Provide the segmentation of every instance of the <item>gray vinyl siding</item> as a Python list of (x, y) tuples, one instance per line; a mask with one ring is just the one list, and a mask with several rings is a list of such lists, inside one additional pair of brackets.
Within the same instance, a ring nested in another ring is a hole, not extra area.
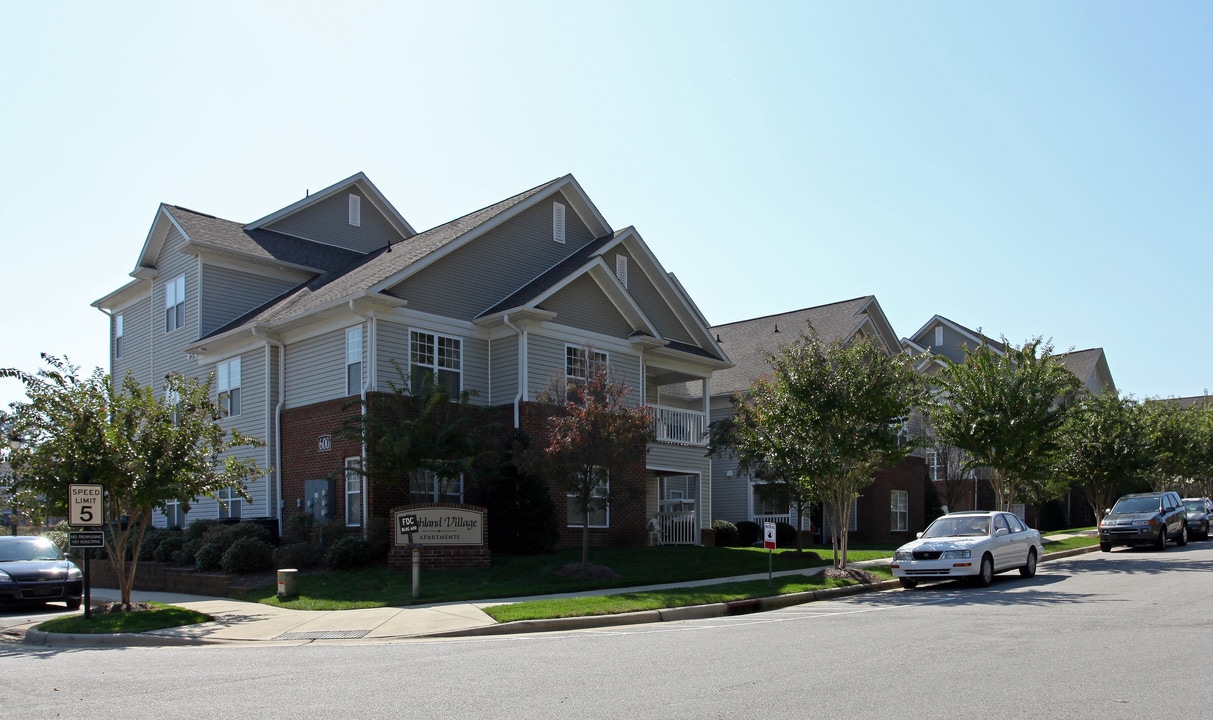
[[(384, 248), (391, 242), (396, 242), (402, 238), (358, 189), (350, 188), (267, 226), (268, 229), (303, 238), (360, 252), (367, 253)], [(349, 225), (348, 197), (351, 193), (361, 196), (361, 209), (360, 226)]]
[(278, 279), (269, 278), (224, 267), (204, 265), (202, 271), (200, 301), (200, 334), (204, 336), (295, 287), (295, 283)]
[[(749, 484), (747, 479), (739, 475), (737, 468), (738, 464), (736, 459), (727, 454), (712, 456), (712, 467), (711, 482), (713, 497), (713, 520), (719, 519), (735, 522), (749, 519)], [(710, 417), (711, 422), (715, 422), (732, 416), (733, 412), (728, 408), (713, 408)]]
[(604, 294), (595, 281), (587, 275), (582, 275), (539, 305), (540, 309), (551, 311), (558, 314), (554, 322), (589, 331), (626, 339), (634, 329)]
[[(391, 289), (392, 293), (407, 300), (410, 309), (469, 321), (551, 268), (566, 257), (594, 239), (561, 194), (553, 198), (548, 198), (444, 257), (411, 278)], [(555, 200), (566, 204), (566, 242), (562, 244), (552, 240), (552, 205)]]
[(512, 404), (518, 393), (518, 348), (519, 340), (517, 336), (508, 336), (495, 339), (491, 342), (490, 353), (490, 361), (491, 373), (490, 381), (491, 393), (489, 400), (490, 405)]
[[(121, 383), (129, 372), (140, 385), (147, 385), (151, 383), (153, 375), (151, 364), (152, 352), (152, 330), (154, 321), (159, 321), (158, 329), (163, 332), (163, 317), (162, 312), (153, 316), (152, 310), (153, 304), (150, 297), (141, 299), (116, 313), (123, 316), (124, 329), (123, 342), (123, 353), (121, 358), (113, 357), (113, 343), (114, 319), (110, 319), (111, 349), (111, 375), (116, 383)], [(164, 305), (162, 296), (159, 305)]]
[[(156, 265), (158, 273), (154, 281), (151, 296), (151, 321), (150, 330), (153, 359), (152, 385), (158, 395), (164, 393), (163, 379), (168, 373), (176, 372), (188, 377), (206, 377), (198, 368), (197, 361), (186, 355), (184, 348), (195, 343), (199, 338), (199, 291), (198, 262), (196, 257), (180, 252), (185, 239), (174, 227), (169, 232)], [(165, 331), (165, 285), (180, 275), (185, 275), (185, 320), (183, 325), (170, 332)]]
[(695, 342), (670, 307), (665, 299), (641, 269), (641, 265), (621, 246), (603, 255), (608, 265), (613, 270), (615, 266), (615, 256), (621, 254), (629, 256), (628, 292), (655, 326), (663, 338), (693, 344)]
[[(528, 334), (528, 357), (527, 361), (528, 379), (528, 400), (534, 401), (546, 390), (563, 387), (565, 376), (566, 344), (583, 345), (580, 341), (532, 333)], [(640, 373), (640, 361), (638, 356), (607, 349), (612, 377), (615, 381), (624, 383), (631, 391), (630, 402), (639, 403)]]
[[(462, 380), (462, 389), (471, 394), (470, 403), (478, 405), (490, 405), (488, 372), (489, 354), (488, 342), (482, 338), (465, 336), (428, 328), (423, 324), (410, 325), (392, 322), (378, 321), (377, 389), (390, 393), (392, 383), (399, 385), (404, 382), (400, 372), (408, 374), (410, 358), (410, 329), (460, 338), (461, 342)], [(399, 367), (398, 372), (393, 359)]]
[[(291, 408), (339, 398), (346, 397), (346, 362), (345, 345), (346, 331), (351, 325), (325, 334), (289, 345), (286, 352), (286, 375), (290, 379), (286, 391), (286, 407)], [(363, 378), (368, 370), (366, 346), (368, 333), (363, 323)]]
[(699, 509), (700, 513), (699, 522), (701, 528), (710, 526), (713, 519), (713, 484), (710, 479), (712, 470), (712, 459), (707, 457), (703, 448), (698, 447), (671, 445), (653, 442), (649, 447), (646, 463), (647, 467), (656, 470), (698, 475), (700, 479)]

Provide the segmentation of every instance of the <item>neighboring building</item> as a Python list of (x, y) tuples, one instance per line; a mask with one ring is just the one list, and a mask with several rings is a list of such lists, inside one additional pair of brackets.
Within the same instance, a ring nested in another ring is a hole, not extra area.
[[(631, 479), (642, 491), (643, 509), (628, 514), (604, 512), (592, 520), (594, 543), (632, 542), (645, 536), (645, 523), (670, 501), (679, 500), (682, 535), (667, 540), (694, 543), (711, 520), (710, 466), (702, 440), (713, 372), (730, 366), (695, 305), (633, 227), (613, 230), (570, 174), (419, 234), (365, 176), (360, 173), (251, 223), (233, 222), (172, 205), (159, 206), (129, 283), (93, 304), (111, 317), (112, 372), (161, 389), (167, 372), (216, 377), (217, 400), (230, 414), (223, 424), (267, 441), (266, 448), (242, 450), (273, 472), (250, 483), (251, 504), (234, 498), (200, 499), (156, 517), (156, 525), (175, 525), (199, 518), (275, 518), (301, 513), (342, 518), (353, 533), (365, 528), (365, 518), (384, 517), (398, 499), (345, 469), (363, 461), (364, 449), (335, 433), (360, 394), (388, 391), (398, 366), (413, 374), (430, 373), (453, 393), (469, 391), (472, 404), (499, 408), (508, 422), (536, 433), (540, 393), (602, 363), (655, 408), (659, 436)], [(463, 487), (434, 489), (434, 500), (464, 502)], [(564, 541), (579, 542), (580, 532), (570, 512)], [(558, 512), (566, 518), (564, 496), (558, 495)], [(677, 386), (679, 395), (664, 397), (666, 386)]]
[[(711, 421), (729, 418), (734, 412), (731, 400), (735, 393), (745, 394), (757, 379), (772, 372), (767, 354), (774, 354), (812, 329), (824, 343), (847, 342), (868, 338), (892, 355), (900, 351), (899, 342), (875, 297), (867, 296), (841, 302), (717, 326), (710, 329), (735, 366), (715, 374), (712, 382)], [(910, 540), (924, 525), (924, 494), (926, 470), (921, 457), (911, 457), (891, 468), (882, 470), (856, 503), (850, 534), (851, 542), (894, 543)], [(729, 521), (786, 522), (795, 526), (797, 509), (784, 504), (772, 504), (756, 489), (757, 480), (739, 474), (736, 460), (726, 455), (712, 459), (713, 517)], [(811, 519), (816, 530), (821, 531), (820, 513), (809, 516), (806, 509), (806, 529)]]

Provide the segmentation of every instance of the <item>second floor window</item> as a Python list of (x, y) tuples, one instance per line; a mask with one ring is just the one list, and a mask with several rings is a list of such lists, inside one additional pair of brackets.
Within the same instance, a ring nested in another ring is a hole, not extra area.
[(241, 415), (241, 359), (237, 357), (224, 362), (219, 363), (217, 367), (217, 379), (218, 403), (225, 416)]
[(362, 327), (358, 326), (346, 330), (346, 355), (347, 395), (360, 394), (362, 387), (362, 372), (363, 350)]
[(896, 532), (903, 532), (908, 531), (908, 516), (909, 494), (907, 491), (891, 490), (890, 507), (891, 515), (890, 530)]
[(180, 275), (168, 282), (165, 286), (165, 323), (166, 332), (171, 332), (185, 325), (185, 275)]
[(410, 384), (414, 394), (420, 393), (427, 382), (433, 382), (440, 387), (452, 398), (457, 398), (462, 390), (461, 339), (426, 332), (410, 331)]
[(114, 318), (114, 355), (115, 359), (120, 359), (123, 354), (124, 324), (124, 314), (117, 314)]

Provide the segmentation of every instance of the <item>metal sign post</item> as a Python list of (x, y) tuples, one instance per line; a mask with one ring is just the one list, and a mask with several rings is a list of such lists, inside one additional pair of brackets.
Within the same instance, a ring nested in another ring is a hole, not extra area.
[(68, 535), (69, 547), (74, 548), (81, 548), (83, 552), (83, 564), (82, 573), (84, 613), (86, 619), (91, 619), (91, 588), (90, 557), (92, 548), (104, 547), (104, 531), (69, 531)]
[(769, 522), (764, 522), (764, 546), (768, 551), (768, 587), (773, 587), (773, 551), (776, 546), (776, 523), (767, 521)]
[(398, 515), (399, 529), (400, 534), (408, 535), (408, 546), (411, 552), (412, 568), (412, 597), (417, 599), (420, 595), (420, 546), (414, 543), (412, 535), (420, 530), (416, 514)]

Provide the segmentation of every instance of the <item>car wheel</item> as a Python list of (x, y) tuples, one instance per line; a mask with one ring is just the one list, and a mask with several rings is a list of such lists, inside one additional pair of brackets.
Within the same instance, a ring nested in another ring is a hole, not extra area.
[(1165, 551), (1167, 544), (1167, 534), (1165, 525), (1160, 531), (1155, 543), (1155, 549), (1159, 551)]
[(1176, 541), (1178, 546), (1186, 546), (1188, 539), (1188, 535), (1186, 523), (1181, 526), (1181, 531)]
[(1035, 548), (1030, 548), (1029, 551), (1026, 564), (1020, 568), (1020, 573), (1022, 577), (1031, 578), (1035, 576), (1037, 568), (1037, 558)]
[(902, 577), (898, 579), (902, 588), (911, 589), (915, 588), (918, 584), (916, 580), (909, 578)]
[(65, 602), (67, 609), (72, 610), (78, 610), (81, 606), (81, 598), (68, 598)]
[(977, 584), (981, 587), (987, 587), (992, 584), (993, 580), (994, 572), (992, 557), (988, 554), (983, 556), (979, 569), (979, 573), (976, 579)]
[(1100, 548), (1102, 552), (1111, 552), (1112, 548), (1112, 544), (1105, 542), (1100, 542)]

